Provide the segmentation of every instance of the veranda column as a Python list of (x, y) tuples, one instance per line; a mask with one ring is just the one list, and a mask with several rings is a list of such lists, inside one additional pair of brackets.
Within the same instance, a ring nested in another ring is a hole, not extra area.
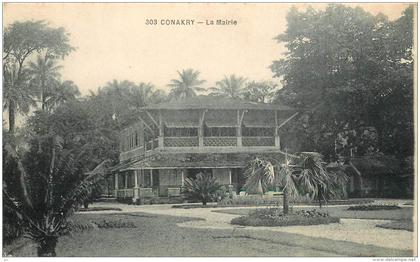
[(279, 132), (278, 132), (279, 130), (278, 125), (277, 110), (275, 110), (275, 146), (276, 148), (280, 148), (280, 141)]
[(241, 127), (242, 125), (240, 117), (242, 116), (240, 116), (240, 112), (241, 111), (237, 110), (237, 133), (236, 131), (237, 135), (237, 145), (238, 147), (242, 147), (242, 131)]
[(204, 126), (203, 128), (204, 120), (204, 116), (206, 112), (206, 110), (204, 110), (201, 114), (199, 120), (198, 137), (199, 144), (199, 148), (203, 148), (204, 146)]
[(149, 169), (150, 179), (150, 187), (153, 188), (153, 174), (152, 169)]
[(184, 187), (184, 170), (181, 170), (181, 187)]
[(164, 146), (164, 127), (162, 119), (161, 111), (159, 109), (159, 129), (158, 146), (159, 148), (163, 148)]
[(138, 170), (135, 170), (134, 173), (134, 180), (133, 197), (133, 203), (136, 203), (137, 199), (139, 199), (139, 194), (138, 177)]
[(233, 196), (233, 191), (232, 176), (232, 171), (230, 168), (228, 172), (229, 174), (229, 183), (228, 188), (230, 196)]
[(115, 173), (114, 176), (115, 183), (114, 187), (115, 191), (114, 189), (114, 195), (116, 199), (118, 196), (118, 173)]
[(126, 190), (128, 187), (128, 173), (126, 172), (124, 172), (125, 182), (124, 189), (125, 187), (124, 193), (124, 197), (127, 197), (127, 190)]

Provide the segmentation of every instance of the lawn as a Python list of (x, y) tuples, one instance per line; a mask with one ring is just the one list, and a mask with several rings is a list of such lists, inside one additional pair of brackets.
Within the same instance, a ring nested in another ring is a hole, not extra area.
[[(73, 220), (80, 224), (93, 222), (101, 224), (104, 219), (108, 221), (123, 221), (131, 227), (127, 228), (95, 228), (79, 232), (74, 232), (59, 239), (57, 250), (57, 256), (409, 256), (413, 253), (408, 250), (400, 250), (360, 244), (352, 242), (332, 240), (325, 238), (313, 237), (283, 232), (275, 232), (262, 230), (256, 231), (237, 228), (232, 230), (226, 229), (201, 229), (180, 227), (176, 224), (196, 219), (191, 218), (136, 213), (98, 214), (76, 214)], [(5, 248), (2, 252), (13, 250), (10, 255), (19, 256), (36, 256), (35, 246), (28, 241), (24, 242), (18, 241), (14, 246)]]

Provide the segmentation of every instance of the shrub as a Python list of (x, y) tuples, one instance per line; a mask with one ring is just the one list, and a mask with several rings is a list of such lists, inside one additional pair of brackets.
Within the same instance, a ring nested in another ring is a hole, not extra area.
[(396, 205), (358, 205), (356, 206), (352, 206), (347, 209), (347, 210), (356, 211), (369, 211), (386, 210), (391, 210), (400, 209), (402, 208)]
[(211, 175), (201, 173), (197, 173), (196, 179), (185, 178), (185, 192), (189, 198), (198, 199), (205, 205), (210, 201), (214, 200), (216, 197), (216, 193), (222, 187), (216, 181), (216, 179)]

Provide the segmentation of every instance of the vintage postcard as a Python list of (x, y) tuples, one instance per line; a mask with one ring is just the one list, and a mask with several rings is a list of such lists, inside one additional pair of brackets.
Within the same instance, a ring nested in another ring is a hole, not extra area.
[(417, 3), (307, 3), (3, 3), (3, 124), (2, 135), (3, 257), (332, 257), (383, 257), (409, 260), (417, 256), (416, 127)]

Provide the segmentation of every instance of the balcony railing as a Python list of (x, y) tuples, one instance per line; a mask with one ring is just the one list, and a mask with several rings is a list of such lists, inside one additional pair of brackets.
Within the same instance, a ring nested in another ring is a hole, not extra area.
[(271, 137), (242, 137), (242, 145), (245, 146), (275, 146), (275, 138), (270, 136)]
[[(126, 152), (121, 152), (120, 156), (120, 160), (124, 160), (143, 156), (147, 153), (161, 147), (159, 143), (159, 138), (155, 138), (155, 139), (148, 141), (143, 145)], [(163, 137), (163, 147), (168, 148), (199, 147), (199, 138), (196, 136), (192, 137)], [(234, 136), (225, 137), (221, 136), (219, 137), (203, 137), (203, 146), (208, 148), (225, 147), (238, 147), (238, 137)], [(275, 146), (275, 136), (263, 136), (265, 137), (255, 136), (250, 137), (248, 136), (242, 136), (242, 147), (271, 147)]]
[(206, 146), (236, 146), (237, 144), (237, 138), (235, 137), (204, 137), (203, 141), (205, 147)]
[(197, 147), (199, 143), (198, 141), (198, 137), (165, 137), (164, 140), (164, 146), (167, 147)]

